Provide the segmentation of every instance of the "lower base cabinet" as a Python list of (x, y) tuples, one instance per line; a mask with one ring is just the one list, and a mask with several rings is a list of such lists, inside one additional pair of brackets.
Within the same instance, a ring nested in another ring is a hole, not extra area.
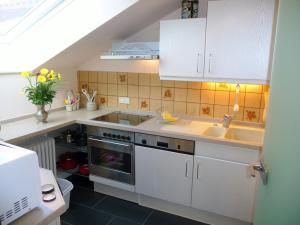
[(194, 156), (161, 150), (138, 146), (135, 147), (136, 184), (136, 191), (137, 193), (168, 201), (188, 206), (191, 206), (191, 197), (193, 166), (193, 160)]
[(249, 222), (253, 222), (253, 214), (256, 184), (256, 179), (250, 176), (249, 171), (249, 164), (247, 164), (199, 156), (194, 156), (194, 172), (192, 194), (192, 207), (203, 210)]

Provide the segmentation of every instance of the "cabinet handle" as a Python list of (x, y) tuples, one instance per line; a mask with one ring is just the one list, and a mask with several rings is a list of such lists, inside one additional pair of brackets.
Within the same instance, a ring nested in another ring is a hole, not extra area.
[(185, 176), (188, 177), (188, 160), (186, 163), (186, 167)]
[(197, 73), (199, 73), (199, 63), (200, 53), (198, 53), (197, 58)]
[(209, 56), (209, 60), (208, 73), (209, 73), (213, 72), (211, 70), (211, 63), (213, 56), (211, 53)]
[(198, 180), (199, 178), (199, 168), (200, 166), (198, 162), (197, 167), (197, 175), (196, 176)]

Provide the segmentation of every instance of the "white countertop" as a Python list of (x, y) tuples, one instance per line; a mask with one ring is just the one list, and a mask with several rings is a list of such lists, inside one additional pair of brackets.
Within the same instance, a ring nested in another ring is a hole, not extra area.
[(58, 217), (65, 212), (66, 208), (65, 202), (56, 181), (52, 171), (40, 168), (41, 180), (41, 185), (48, 184), (53, 184), (55, 188), (54, 192), (56, 196), (55, 200), (51, 202), (42, 202), (40, 206), (34, 209), (11, 223), (11, 225), (47, 225), (53, 221)]
[[(97, 117), (116, 110), (110, 109), (103, 109), (95, 111), (88, 111), (85, 109), (81, 109), (81, 110), (70, 112), (63, 110), (52, 112), (49, 114), (48, 123), (38, 123), (34, 117), (27, 118), (14, 121), (3, 124), (0, 133), (0, 138), (10, 143), (17, 143), (29, 138), (39, 135), (76, 123), (123, 130), (153, 134), (198, 141), (203, 141), (228, 145), (248, 148), (257, 150), (261, 150), (263, 143), (257, 143), (211, 137), (202, 134), (204, 129), (215, 124), (212, 122), (207, 122), (196, 120), (182, 119), (175, 123), (169, 124), (161, 123), (159, 118), (155, 117), (137, 126), (132, 126), (121, 124), (116, 124), (99, 121), (90, 120)], [(256, 129), (263, 130), (262, 128), (248, 128), (251, 129)], [(240, 126), (232, 125), (236, 127), (242, 127)]]

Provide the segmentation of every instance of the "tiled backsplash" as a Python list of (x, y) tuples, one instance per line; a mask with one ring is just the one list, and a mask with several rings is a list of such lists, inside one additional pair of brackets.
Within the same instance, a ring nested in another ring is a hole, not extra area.
[[(89, 91), (98, 90), (97, 100), (99, 107), (113, 107), (121, 109), (137, 109), (147, 111), (167, 111), (179, 114), (196, 115), (215, 118), (222, 118), (225, 113), (232, 113), (235, 95), (235, 91), (236, 85), (227, 83), (188, 82), (182, 81), (161, 81), (158, 74), (153, 74), (112, 72), (78, 71), (79, 90), (87, 87)], [(235, 120), (254, 122), (263, 122), (263, 116), (265, 105), (265, 96), (268, 92), (268, 85), (247, 85), (241, 84), (239, 99), (240, 109)], [(130, 97), (130, 105), (118, 103), (118, 97)], [(82, 96), (81, 104), (85, 105), (86, 98)]]

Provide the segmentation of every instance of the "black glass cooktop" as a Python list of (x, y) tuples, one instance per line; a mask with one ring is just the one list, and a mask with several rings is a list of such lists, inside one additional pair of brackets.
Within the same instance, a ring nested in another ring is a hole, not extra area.
[(117, 111), (92, 119), (92, 120), (108, 122), (113, 123), (123, 124), (127, 125), (136, 126), (152, 118), (151, 116), (138, 115), (134, 114), (125, 113), (118, 111)]

